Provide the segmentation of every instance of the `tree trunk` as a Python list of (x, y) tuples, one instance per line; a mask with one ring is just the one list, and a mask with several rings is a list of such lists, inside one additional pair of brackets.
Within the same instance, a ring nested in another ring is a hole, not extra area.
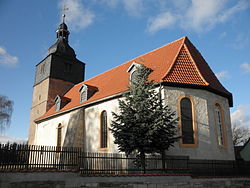
[(140, 157), (141, 163), (143, 170), (144, 175), (146, 172), (146, 165), (145, 161), (146, 163), (145, 158), (145, 153), (142, 149), (140, 152)]
[(164, 149), (161, 153), (162, 163), (162, 168), (163, 172), (166, 172), (165, 161), (166, 155)]

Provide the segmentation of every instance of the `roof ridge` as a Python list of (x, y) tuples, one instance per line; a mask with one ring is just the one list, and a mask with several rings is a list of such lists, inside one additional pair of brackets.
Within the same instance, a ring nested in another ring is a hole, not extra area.
[(141, 55), (135, 58), (138, 58), (144, 55), (146, 55), (150, 53), (154, 52), (160, 49), (172, 44), (178, 41), (183, 40), (183, 44), (185, 40), (186, 40), (187, 36), (183, 36), (185, 37), (182, 37), (176, 40), (166, 44), (151, 51)]
[[(187, 36), (185, 36), (179, 39), (184, 39), (182, 42), (182, 43), (179, 48), (172, 63), (171, 64), (171, 65), (167, 71), (162, 78), (162, 80), (165, 78), (172, 69), (174, 65), (175, 64), (177, 59), (184, 44), (187, 38)], [(172, 42), (172, 43), (177, 41), (178, 40)]]
[[(193, 56), (190, 51), (187, 44), (185, 43), (184, 42), (184, 47), (185, 47), (191, 59), (193, 64), (194, 64), (195, 68), (197, 71), (199, 75), (203, 81), (206, 85), (209, 85), (208, 81), (206, 80), (200, 71), (197, 65), (195, 60), (194, 60)], [(186, 43), (186, 40), (185, 41)]]

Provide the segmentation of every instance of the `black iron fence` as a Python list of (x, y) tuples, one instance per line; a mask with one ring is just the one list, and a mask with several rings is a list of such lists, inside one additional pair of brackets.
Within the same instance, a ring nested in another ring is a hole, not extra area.
[(205, 160), (191, 159), (188, 161), (192, 176), (250, 176), (250, 162), (244, 161), (224, 160)]
[[(80, 163), (80, 168), (81, 174), (89, 174), (93, 175), (104, 174), (156, 174), (170, 173), (181, 174), (186, 174), (190, 172), (188, 165), (188, 157), (182, 157), (178, 156), (174, 157), (167, 156), (162, 162), (162, 158), (158, 155), (147, 155), (145, 159), (145, 172), (143, 167), (138, 164), (138, 159), (135, 155), (131, 155), (127, 156), (123, 154), (101, 153), (82, 153)], [(165, 168), (164, 170), (162, 163), (165, 162)]]
[(122, 175), (145, 174), (170, 174), (181, 175), (204, 176), (250, 176), (250, 162), (240, 161), (214, 160), (203, 160), (189, 159), (188, 157), (178, 156), (167, 156), (163, 161), (160, 155), (147, 155), (145, 159), (145, 165), (146, 163), (145, 171), (138, 163), (136, 156), (131, 155), (127, 156), (123, 154), (111, 153), (85, 153), (81, 148), (65, 147), (61, 148), (52, 146), (36, 146), (28, 145), (6, 144), (0, 144), (0, 172), (13, 171), (37, 171), (35, 170), (44, 171), (74, 171), (79, 172), (83, 175)]
[(82, 152), (80, 148), (66, 147), (44, 146), (29, 145), (7, 144), (0, 144), (0, 171), (23, 170), (79, 170), (80, 159), (80, 155)]

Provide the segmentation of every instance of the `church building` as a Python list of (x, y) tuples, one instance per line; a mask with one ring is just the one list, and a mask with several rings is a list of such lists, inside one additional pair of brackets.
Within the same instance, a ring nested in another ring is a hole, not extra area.
[(118, 153), (118, 147), (114, 143), (114, 138), (109, 130), (111, 123), (113, 119), (112, 112), (119, 112), (118, 99), (122, 99), (123, 93), (128, 90), (128, 86), (137, 70), (138, 65), (142, 64), (152, 70), (149, 76), (149, 80), (160, 83), (164, 87), (163, 92), (164, 105), (168, 105), (175, 111), (179, 118), (178, 125), (178, 134), (183, 137), (172, 147), (167, 151), (167, 155), (189, 156), (192, 159), (205, 159), (234, 160), (234, 151), (233, 147), (230, 114), (229, 108), (233, 106), (232, 94), (228, 90), (224, 88), (200, 53), (187, 37), (183, 37), (161, 47), (137, 57), (101, 74), (84, 81), (85, 64), (76, 58), (76, 54), (69, 44), (69, 32), (66, 24), (63, 22), (56, 31), (56, 43), (49, 48), (47, 57), (37, 64), (35, 78), (30, 119), (29, 140), (29, 144), (34, 145), (42, 145), (64, 147), (80, 147), (87, 152), (97, 152)]

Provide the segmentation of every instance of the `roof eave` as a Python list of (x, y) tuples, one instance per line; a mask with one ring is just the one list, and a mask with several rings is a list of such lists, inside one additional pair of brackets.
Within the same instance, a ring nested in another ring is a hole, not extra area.
[(113, 99), (117, 98), (122, 96), (125, 92), (120, 92), (122, 93), (115, 94), (111, 96), (110, 96), (97, 100), (87, 103), (85, 103), (81, 105), (65, 110), (62, 111), (54, 114), (49, 115), (45, 117), (39, 118), (33, 121), (36, 123), (39, 123), (44, 121), (58, 116), (81, 108), (91, 107), (90, 106), (103, 102)]

